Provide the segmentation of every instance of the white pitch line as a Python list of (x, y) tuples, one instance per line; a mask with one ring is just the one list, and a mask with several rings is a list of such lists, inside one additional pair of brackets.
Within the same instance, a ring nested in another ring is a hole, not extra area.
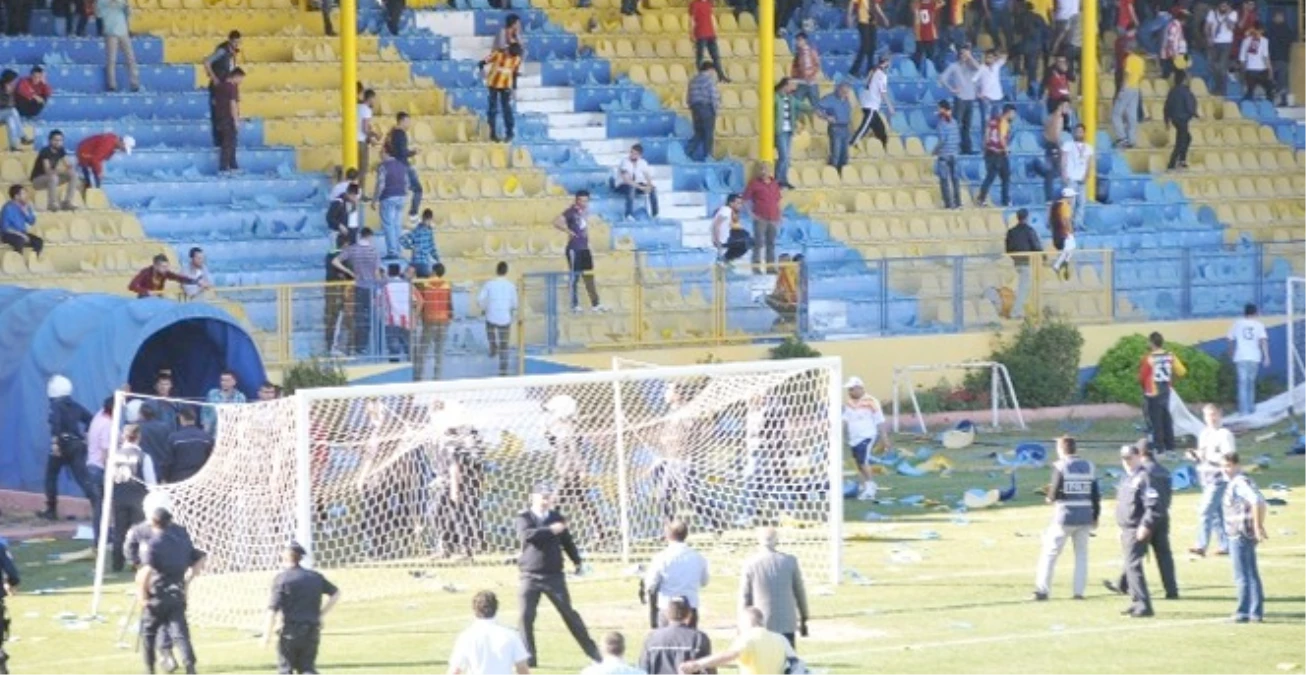
[(833, 652), (813, 653), (811, 664), (820, 665), (824, 660), (878, 653), (907, 651), (970, 646), (984, 644), (1067, 636), (1168, 629), (1188, 626), (1224, 623), (1227, 619), (1222, 617), (1162, 622), (1140, 623), (1131, 619), (1116, 625), (1058, 631), (1049, 630), (954, 640), (914, 643)]

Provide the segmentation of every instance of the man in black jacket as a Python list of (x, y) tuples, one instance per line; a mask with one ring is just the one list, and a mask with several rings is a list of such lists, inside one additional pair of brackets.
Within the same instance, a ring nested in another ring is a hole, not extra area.
[(163, 480), (168, 483), (182, 482), (191, 478), (201, 470), (211, 454), (213, 447), (213, 440), (210, 433), (196, 425), (196, 413), (191, 407), (184, 407), (178, 413), (179, 428), (170, 434), (168, 440), (169, 452), (173, 462), (167, 475)]
[(357, 210), (359, 201), (361, 197), (361, 188), (358, 183), (350, 183), (343, 193), (329, 203), (326, 218), (328, 229), (335, 235), (347, 236), (349, 244), (357, 243), (358, 229), (351, 221), (351, 215)]
[[(1172, 600), (1179, 598), (1174, 561), (1169, 537), (1170, 529), (1169, 511), (1172, 499), (1172, 484), (1171, 473), (1157, 459), (1147, 440), (1143, 439), (1137, 442), (1134, 446), (1141, 455), (1143, 466), (1148, 476), (1150, 486), (1155, 498), (1154, 510), (1155, 516), (1151, 527), (1148, 542), (1155, 558), (1165, 591), (1165, 599)], [(1122, 573), (1114, 590), (1122, 594), (1127, 594), (1129, 590), (1128, 578)]]
[[(352, 306), (346, 302), (350, 277), (334, 266), (333, 262), (343, 249), (350, 244), (350, 236), (343, 234), (335, 234), (335, 246), (325, 256), (325, 276), (324, 319), (326, 352), (330, 354), (335, 353), (339, 346), (353, 344), (349, 331), (353, 324), (352, 315)], [(340, 339), (337, 339), (337, 327), (340, 332)]]
[(1016, 295), (1011, 314), (1012, 319), (1022, 319), (1032, 283), (1030, 261), (1038, 257), (1032, 254), (1041, 253), (1043, 248), (1038, 235), (1028, 222), (1029, 212), (1023, 208), (1016, 213), (1017, 221), (1006, 233), (1005, 244), (1006, 253), (1012, 256), (1014, 265), (1018, 276)]
[(519, 590), (520, 620), (519, 630), (531, 655), (529, 665), (536, 668), (538, 657), (534, 633), (534, 622), (541, 595), (546, 595), (558, 611), (572, 636), (591, 660), (598, 662), (601, 657), (581, 617), (572, 607), (563, 570), (563, 552), (573, 562), (578, 573), (581, 569), (582, 560), (564, 517), (552, 508), (552, 493), (546, 486), (537, 486), (531, 493), (531, 507), (517, 515), (516, 526), (522, 549), (518, 562), (521, 578)]
[[(1120, 614), (1138, 618), (1154, 616), (1145, 577), (1143, 562), (1151, 535), (1158, 518), (1158, 494), (1153, 485), (1138, 448), (1132, 444), (1121, 447), (1121, 459), (1125, 474), (1120, 480), (1118, 491), (1116, 517), (1120, 528), (1124, 575), (1128, 592), (1133, 602)], [(1103, 582), (1107, 588), (1114, 591), (1121, 590), (1109, 582)]]
[(1171, 170), (1188, 168), (1187, 157), (1192, 138), (1189, 129), (1189, 124), (1192, 119), (1199, 118), (1197, 102), (1188, 85), (1185, 71), (1176, 71), (1175, 76), (1175, 84), (1167, 96), (1163, 111), (1165, 123), (1168, 129), (1172, 124), (1176, 131), (1175, 144), (1167, 168)]
[[(684, 598), (673, 598), (663, 612), (669, 624), (653, 631), (646, 637), (639, 663), (640, 668), (651, 675), (678, 674), (682, 664), (698, 659), (707, 658), (712, 653), (711, 640), (706, 634), (689, 624), (694, 613)], [(708, 673), (716, 673), (715, 669), (708, 669)]]
[(158, 482), (163, 483), (173, 482), (171, 478), (175, 462), (170, 441), (172, 430), (167, 424), (155, 417), (155, 411), (152, 407), (143, 405), (140, 410), (140, 421), (138, 425), (140, 436), (140, 447), (152, 460)]
[(420, 178), (412, 164), (412, 158), (417, 155), (418, 151), (412, 148), (409, 143), (408, 131), (411, 126), (411, 116), (405, 112), (399, 112), (396, 117), (396, 125), (388, 134), (384, 144), (386, 153), (393, 157), (406, 167), (408, 188), (411, 194), (411, 202), (409, 212), (410, 225), (416, 226), (420, 221), (419, 212), (423, 194)]

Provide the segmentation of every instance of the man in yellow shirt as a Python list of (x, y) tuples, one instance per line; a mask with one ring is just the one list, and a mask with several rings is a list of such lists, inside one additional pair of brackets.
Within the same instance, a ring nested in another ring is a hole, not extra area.
[(741, 632), (727, 651), (704, 658), (686, 662), (680, 666), (680, 673), (694, 673), (709, 672), (720, 666), (735, 662), (741, 675), (773, 675), (785, 672), (787, 661), (794, 653), (789, 643), (783, 635), (767, 630), (764, 614), (757, 607), (748, 607), (743, 609), (739, 617)]
[(1136, 47), (1125, 58), (1122, 66), (1123, 74), (1122, 85), (1116, 96), (1111, 113), (1111, 118), (1116, 147), (1132, 148), (1136, 146), (1139, 121), (1140, 86), (1145, 72), (1145, 61), (1140, 51)]

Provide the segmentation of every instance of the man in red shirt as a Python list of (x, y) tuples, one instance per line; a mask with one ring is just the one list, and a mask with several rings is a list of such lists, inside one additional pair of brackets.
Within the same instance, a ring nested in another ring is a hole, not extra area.
[(936, 47), (939, 36), (938, 25), (940, 6), (939, 0), (914, 0), (913, 8), (916, 42), (916, 48), (914, 59), (917, 69), (923, 74), (924, 59), (929, 59), (935, 66), (936, 71), (940, 70), (939, 63), (939, 53)]
[(15, 106), (23, 118), (35, 118), (47, 104), (53, 92), (51, 87), (47, 81), (42, 66), (33, 66), (28, 77), (19, 80), (15, 91)]
[(756, 271), (763, 258), (762, 253), (765, 248), (765, 260), (769, 269), (775, 262), (775, 243), (782, 216), (781, 185), (774, 177), (772, 166), (768, 161), (759, 164), (757, 176), (750, 181), (742, 195), (742, 200), (751, 210), (754, 222), (754, 244), (752, 252), (752, 262)]
[(153, 257), (152, 265), (142, 269), (133, 278), (129, 284), (128, 290), (136, 294), (138, 298), (157, 297), (162, 297), (166, 281), (171, 280), (183, 284), (196, 284), (195, 280), (172, 272), (167, 257), (161, 253)]
[(983, 207), (990, 187), (996, 177), (1001, 180), (1001, 206), (1009, 206), (1009, 187), (1010, 175), (1009, 146), (1011, 130), (1011, 123), (1015, 116), (1015, 105), (1006, 104), (1000, 113), (995, 114), (989, 122), (984, 135), (984, 155), (986, 172), (976, 201), (977, 205)]
[(1120, 35), (1127, 31), (1131, 26), (1135, 27), (1139, 25), (1139, 19), (1135, 5), (1136, 0), (1117, 0), (1117, 12), (1116, 21), (1117, 35)]
[(730, 82), (724, 72), (719, 54), (713, 0), (692, 0), (689, 6), (691, 36), (695, 44), (695, 64), (702, 64), (704, 60), (703, 55), (705, 50), (709, 55), (721, 82)]
[[(1044, 85), (1046, 105), (1049, 113), (1053, 112), (1064, 102), (1071, 102), (1072, 96), (1068, 71), (1069, 65), (1068, 59), (1064, 56), (1057, 56), (1051, 68), (1047, 69)], [(1071, 115), (1065, 115), (1065, 130), (1069, 132), (1072, 128)]]
[(78, 145), (76, 151), (76, 159), (82, 174), (83, 201), (85, 198), (85, 189), (90, 186), (100, 188), (104, 164), (119, 150), (130, 156), (135, 146), (135, 139), (130, 136), (120, 137), (112, 133), (103, 133), (84, 138)]

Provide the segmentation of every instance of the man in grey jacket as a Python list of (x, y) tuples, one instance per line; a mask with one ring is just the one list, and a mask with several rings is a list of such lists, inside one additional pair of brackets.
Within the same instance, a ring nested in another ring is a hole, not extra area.
[(807, 636), (808, 603), (798, 560), (792, 555), (777, 551), (777, 534), (774, 528), (766, 527), (758, 531), (760, 550), (744, 563), (741, 574), (740, 608), (755, 607), (763, 612), (768, 630), (784, 635), (791, 645), (795, 645), (795, 633)]

